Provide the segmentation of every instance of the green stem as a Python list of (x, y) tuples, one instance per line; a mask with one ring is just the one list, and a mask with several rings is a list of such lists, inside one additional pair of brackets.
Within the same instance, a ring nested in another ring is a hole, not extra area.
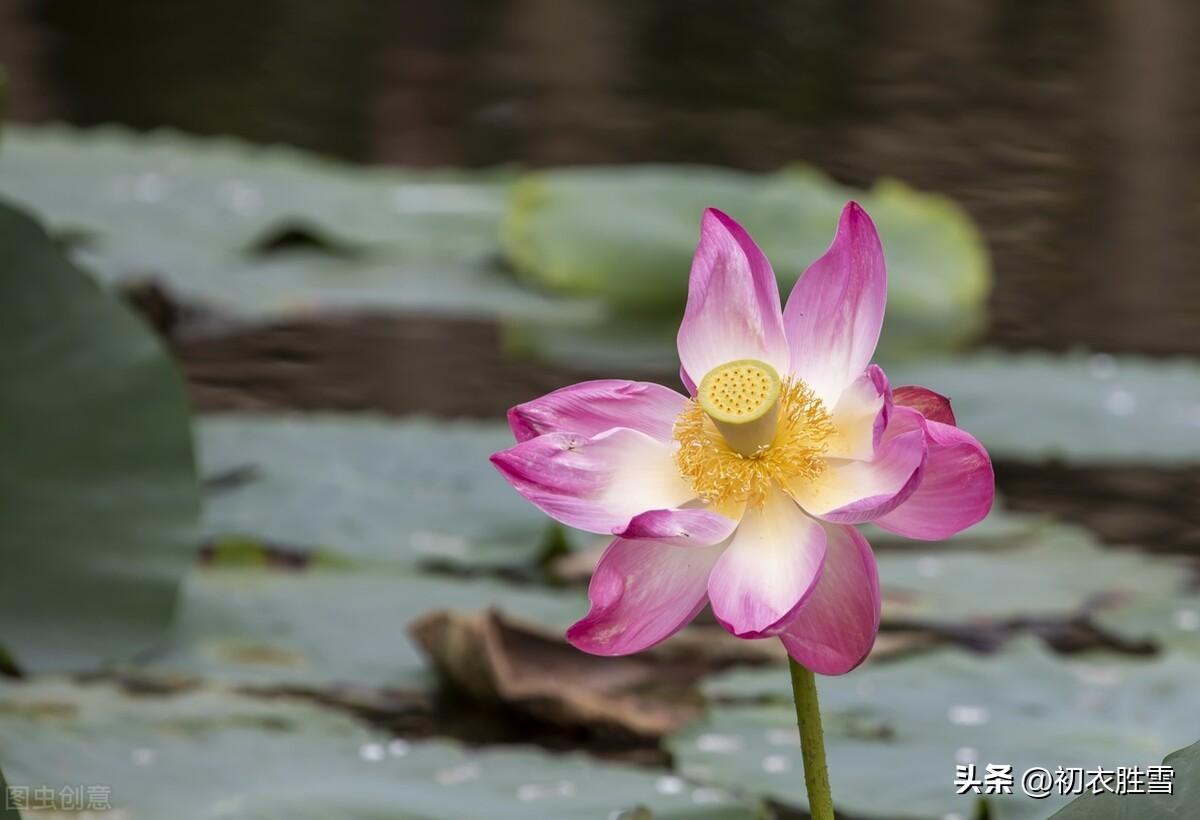
[(812, 820), (834, 820), (834, 813), (825, 754), (823, 735), (815, 679), (813, 673), (789, 657), (790, 673), (800, 736), (805, 779), (809, 802), (809, 810)]

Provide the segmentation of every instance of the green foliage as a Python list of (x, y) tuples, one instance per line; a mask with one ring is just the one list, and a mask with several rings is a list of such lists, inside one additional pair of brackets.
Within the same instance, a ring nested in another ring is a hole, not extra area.
[[(34, 209), (109, 282), (154, 276), (183, 298), (246, 316), (297, 314), (319, 306), (407, 309), (495, 318), (527, 348), (543, 356), (624, 357), (654, 362), (671, 357), (674, 326), (683, 301), (701, 208), (716, 204), (747, 223), (769, 252), (785, 288), (829, 245), (841, 206), (850, 198), (860, 198), (881, 227), (892, 267), (891, 304), (884, 343), (895, 353), (958, 345), (981, 329), (990, 277), (986, 253), (971, 220), (953, 203), (886, 179), (866, 193), (836, 185), (812, 169), (794, 168), (772, 175), (741, 174), (712, 168), (620, 167), (533, 173), (520, 178), (512, 192), (512, 172), (366, 171), (319, 160), (300, 152), (162, 133), (139, 137), (113, 128), (88, 131), (22, 127), (11, 130), (0, 164), (0, 190)], [(496, 263), (503, 256), (536, 290), (515, 283)], [(629, 307), (643, 316), (630, 327)]]
[(1200, 741), (1166, 756), (1163, 761), (1164, 765), (1172, 767), (1174, 774), (1171, 794), (1134, 794), (1118, 795), (1110, 793), (1090, 794), (1079, 797), (1066, 807), (1052, 816), (1051, 820), (1181, 820), (1200, 814)]
[(553, 754), (521, 747), (476, 751), (446, 741), (400, 742), (331, 710), (284, 697), (254, 698), (222, 690), (204, 689), (152, 697), (134, 696), (103, 682), (86, 685), (51, 679), (28, 683), (0, 683), (0, 741), (12, 783), (56, 786), (93, 783), (110, 785), (113, 806), (139, 818), (183, 820), (229, 816), (259, 820), (338, 817), (365, 820), (523, 820), (530, 817), (553, 817), (560, 820), (621, 816), (620, 811), (644, 807), (656, 818), (683, 820), (749, 820), (756, 816), (752, 805), (713, 788), (699, 788), (662, 773), (600, 763), (575, 754)]
[(968, 216), (948, 199), (915, 191), (894, 180), (884, 180), (868, 193), (837, 185), (812, 168), (796, 167), (768, 176), (709, 168), (668, 166), (638, 166), (553, 170), (526, 175), (518, 183), (504, 225), (504, 251), (525, 279), (557, 292), (599, 297), (629, 310), (666, 313), (674, 320), (682, 309), (702, 209), (716, 205), (747, 227), (771, 260), (785, 296), (805, 268), (825, 251), (832, 239), (840, 210), (848, 200), (858, 199), (877, 222), (888, 255), (890, 300), (884, 344), (899, 349), (943, 349), (969, 340), (983, 325), (985, 302), (990, 285), (990, 268), (982, 241)]
[[(1143, 552), (1102, 546), (1083, 529), (1030, 517), (1028, 530), (1014, 537), (975, 545), (976, 549), (957, 549), (952, 545), (910, 544), (908, 549), (878, 552), (879, 574), (884, 591), (887, 616), (950, 625), (969, 624), (1018, 617), (1070, 617), (1098, 600), (1150, 600), (1180, 592), (1187, 582), (1190, 563), (1172, 558), (1149, 559)], [(969, 544), (972, 530), (959, 538)]]
[(1117, 634), (1133, 639), (1150, 640), (1166, 651), (1187, 653), (1200, 658), (1200, 596), (1194, 588), (1190, 593), (1173, 595), (1139, 596), (1121, 606), (1097, 614), (1096, 619), (1100, 626)]
[(966, 356), (899, 362), (887, 369), (892, 385), (924, 384), (951, 398), (959, 424), (983, 441), (995, 457), (1032, 461), (1062, 459), (1074, 464), (1105, 464), (1126, 463), (1185, 464), (1200, 460), (1200, 365), (1188, 359), (1157, 361), (1135, 356), (1030, 353), (1009, 354), (992, 351)]
[(422, 689), (430, 684), (423, 658), (409, 638), (405, 627), (426, 613), (443, 608), (474, 610), (494, 606), (513, 616), (562, 630), (587, 612), (587, 601), (580, 590), (565, 592), (502, 583), (494, 580), (436, 576), (376, 567), (369, 570), (314, 569), (284, 572), (265, 569), (196, 568), (187, 581), (171, 646), (145, 667), (155, 674), (181, 674), (216, 681), (255, 685), (301, 685), (315, 688), (348, 685), (363, 687)]
[(262, 247), (287, 227), (313, 232), (318, 243), (344, 244), (359, 252), (406, 254), (413, 258), (456, 258), (490, 252), (505, 204), (509, 174), (366, 169), (325, 160), (304, 152), (282, 147), (260, 147), (230, 139), (199, 138), (165, 131), (142, 135), (115, 127), (81, 130), (57, 126), (42, 127), (14, 126), (6, 135), (3, 191), (41, 213), (54, 232), (81, 233), (102, 249), (142, 250), (148, 261), (167, 263), (195, 253), (211, 260)]
[(199, 427), (201, 461), (206, 477), (235, 476), (229, 485), (211, 491), (204, 530), (211, 536), (241, 536), (284, 547), (363, 561), (447, 564), (467, 567), (528, 565), (539, 555), (551, 531), (545, 516), (526, 502), (498, 475), (488, 460), (489, 455), (514, 443), (506, 425), (468, 422), (436, 423), (423, 420), (394, 421), (329, 415), (301, 417), (218, 416), (204, 419)]
[(3, 455), (0, 477), (0, 643), (22, 670), (81, 670), (109, 659), (133, 656), (163, 637), (179, 583), (194, 554), (200, 494), (193, 463), (187, 405), (182, 381), (155, 337), (129, 310), (66, 260), (42, 229), (22, 212), (0, 204), (0, 451)]
[(241, 316), (257, 317), (307, 313), (316, 308), (406, 309), (507, 319), (577, 320), (597, 315), (589, 306), (546, 297), (518, 285), (497, 266), (499, 224), (507, 200), (508, 172), (371, 171), (330, 162), (291, 149), (257, 147), (231, 140), (202, 139), (169, 133), (137, 135), (115, 128), (75, 131), (68, 128), (11, 128), (0, 156), (0, 191), (40, 214), (54, 234), (68, 241), (99, 276), (110, 283), (155, 278), (179, 298)]
[[(0, 672), (32, 672), (28, 680), (0, 680), (0, 746), (7, 775), (19, 785), (111, 784), (115, 806), (139, 817), (360, 818), (751, 817), (760, 797), (805, 804), (785, 669), (779, 665), (709, 679), (710, 714), (669, 741), (674, 766), (657, 772), (515, 747), (473, 752), (446, 741), (396, 742), (346, 710), (348, 690), (378, 701), (398, 692), (432, 699), (434, 680), (407, 637), (407, 625), (431, 610), (497, 608), (558, 631), (587, 611), (583, 589), (536, 586), (546, 556), (601, 539), (555, 530), (494, 473), (486, 456), (512, 442), (504, 425), (323, 416), (219, 416), (198, 423), (199, 456), (210, 485), (202, 527), (194, 527), (198, 496), (182, 385), (157, 342), (126, 309), (89, 281), (26, 216), (0, 207), (0, 453), (0, 559)], [(909, 352), (960, 345), (982, 325), (989, 276), (985, 252), (969, 220), (950, 203), (886, 180), (864, 195), (797, 167), (770, 176), (678, 167), (534, 172), (358, 171), (285, 150), (160, 134), (18, 128), (6, 132), (0, 189), (43, 215), (58, 241), (94, 264), (106, 283), (154, 275), (181, 299), (256, 319), (350, 306), (480, 316), (497, 321), (510, 348), (613, 367), (673, 366), (675, 328), (702, 206), (717, 205), (744, 222), (765, 246), (785, 289), (826, 246), (844, 199), (859, 198), (879, 223), (890, 258), (892, 303), (882, 352), (894, 384), (923, 383), (951, 396), (960, 421), (1003, 459), (1190, 464), (1200, 459), (1197, 365), (1126, 357), (976, 354), (916, 362)], [(1139, 662), (1111, 654), (1059, 659), (1028, 640), (987, 658), (944, 648), (820, 681), (837, 808), (862, 819), (971, 817), (976, 806), (951, 788), (955, 762), (1031, 765), (1144, 765), (1194, 737), (1200, 617), (1184, 563), (1107, 548), (1073, 527), (1001, 511), (944, 547), (916, 546), (875, 530), (887, 619), (943, 629), (1008, 619), (1069, 617), (1085, 609), (1114, 634), (1155, 639), (1164, 654)], [(990, 804), (991, 820), (1041, 819), (1053, 805), (1013, 798)], [(1086, 799), (1061, 817), (1123, 817), (1115, 801)], [(105, 677), (86, 683), (39, 674), (112, 662)], [(1195, 781), (1195, 746), (1167, 759)], [(182, 577), (186, 579), (172, 632), (164, 630)], [(187, 570), (202, 538), (209, 563)], [(1137, 797), (1136, 811), (1175, 806)], [(500, 268), (502, 255), (523, 275), (523, 284)], [(122, 689), (133, 680), (156, 693)], [(280, 695), (301, 689), (310, 702)]]
[[(1030, 638), (992, 656), (973, 656), (957, 650), (945, 650), (891, 663), (871, 663), (849, 676), (819, 680), (833, 792), (838, 808), (857, 818), (942, 818), (952, 814), (971, 818), (973, 797), (956, 795), (952, 784), (956, 763), (1012, 763), (1018, 775), (1028, 767), (1148, 765), (1195, 733), (1195, 727), (1180, 717), (1200, 710), (1200, 693), (1192, 683), (1200, 673), (1200, 658), (1172, 656), (1154, 660), (1129, 660), (1094, 656), (1065, 660), (1053, 657)], [(726, 703), (711, 709), (709, 716), (667, 742), (681, 768), (716, 785), (733, 785), (798, 806), (806, 802), (787, 676), (774, 670), (733, 672), (708, 682), (708, 695)], [(1064, 797), (1035, 800), (1023, 796), (1019, 794), (997, 798), (992, 815), (999, 820), (1042, 820)]]

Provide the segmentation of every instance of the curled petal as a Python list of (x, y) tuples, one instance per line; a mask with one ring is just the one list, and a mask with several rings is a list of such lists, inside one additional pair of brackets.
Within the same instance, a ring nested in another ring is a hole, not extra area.
[(695, 497), (693, 491), (680, 476), (673, 459), (673, 447), (638, 431), (626, 428), (615, 428), (589, 438), (572, 433), (549, 433), (520, 443), (491, 457), (492, 462), (521, 495), (560, 522), (587, 531), (612, 534), (623, 530), (637, 514), (650, 510), (677, 507)]
[(652, 540), (678, 546), (707, 546), (722, 542), (732, 534), (738, 522), (710, 510), (698, 508), (652, 510), (636, 515), (619, 535), (627, 539)]
[(799, 663), (817, 674), (842, 675), (857, 667), (867, 656), (874, 643), (880, 623), (881, 597), (875, 558), (867, 540), (854, 527), (826, 524), (825, 528), (827, 547), (824, 570), (813, 593), (780, 636), (787, 651)]
[(681, 546), (659, 540), (616, 538), (602, 556), (587, 590), (592, 607), (587, 615), (568, 630), (567, 640), (581, 650), (598, 655), (622, 655), (641, 651), (669, 637), (691, 621), (705, 605), (708, 575), (724, 546), (720, 544), (693, 547)]
[(760, 509), (749, 509), (713, 569), (708, 584), (708, 592), (715, 618), (729, 631), (738, 637), (756, 638), (774, 634), (785, 626), (809, 594), (821, 572), (825, 554), (825, 534), (820, 524), (808, 516), (786, 495), (776, 490)]
[(826, 462), (826, 469), (816, 478), (797, 479), (788, 485), (788, 490), (806, 512), (825, 521), (847, 524), (871, 521), (894, 509), (912, 495), (920, 481), (926, 460), (925, 421), (917, 412), (908, 408), (894, 407), (886, 430), (872, 460), (862, 461), (832, 459)]
[(877, 365), (870, 365), (867, 371), (846, 388), (830, 414), (835, 433), (826, 440), (826, 455), (831, 458), (866, 460), (872, 459), (887, 425), (892, 403), (887, 377)]
[(896, 388), (893, 392), (893, 399), (895, 404), (910, 407), (919, 411), (928, 420), (950, 425), (956, 425), (956, 421), (949, 398), (941, 395), (927, 388), (918, 386), (904, 386)]
[(573, 433), (591, 437), (615, 427), (625, 427), (640, 431), (660, 441), (667, 442), (672, 440), (674, 422), (686, 403), (686, 397), (659, 384), (621, 380), (596, 380), (565, 387), (534, 400), (512, 407), (508, 413), (509, 423), (518, 443), (551, 432)]
[(872, 221), (857, 203), (849, 202), (843, 210), (834, 240), (827, 252), (807, 269), (794, 286), (784, 311), (784, 322), (791, 355), (791, 373), (809, 385), (828, 407), (835, 407), (842, 391), (865, 371), (873, 355), (882, 325), (886, 300), (886, 269), (880, 240)]
[(950, 537), (983, 519), (992, 507), (994, 492), (994, 476), (989, 456), (980, 442), (960, 428), (929, 420), (926, 425), (929, 454), (922, 480), (908, 499), (874, 522), (882, 528), (910, 538), (926, 540), (938, 540)]
[(691, 269), (687, 304), (677, 340), (684, 381), (692, 390), (709, 371), (722, 364), (745, 357), (770, 363), (781, 375), (786, 374), (789, 358), (777, 283), (769, 262), (750, 236), (738, 223), (720, 211), (707, 209), (702, 219), (700, 239)]

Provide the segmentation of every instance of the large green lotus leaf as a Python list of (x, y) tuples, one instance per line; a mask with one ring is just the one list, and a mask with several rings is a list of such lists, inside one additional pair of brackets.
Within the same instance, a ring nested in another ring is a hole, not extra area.
[(61, 126), (11, 126), (6, 130), (3, 156), (0, 160), (0, 191), (38, 211), (56, 231), (87, 234), (99, 245), (164, 253), (161, 263), (195, 251), (211, 258), (240, 252), (269, 237), (272, 231), (296, 226), (336, 245), (346, 243), (356, 250), (383, 250), (417, 258), (455, 258), (492, 253), (508, 195), (510, 173), (372, 169), (338, 163), (284, 147), (262, 147), (235, 140), (195, 137), (173, 132), (139, 134), (116, 127), (77, 130)]
[(382, 255), (341, 258), (310, 249), (291, 249), (260, 258), (238, 255), (220, 259), (191, 254), (163, 265), (143, 259), (143, 249), (123, 247), (103, 250), (90, 249), (78, 257), (106, 282), (140, 281), (148, 276), (165, 284), (171, 293), (185, 302), (244, 319), (298, 318), (329, 310), (389, 311), (495, 320), (518, 328), (528, 324), (544, 333), (555, 333), (562, 325), (596, 326), (604, 322), (606, 313), (600, 304), (549, 297), (520, 285), (488, 259), (400, 259)]
[[(835, 805), (854, 818), (937, 820), (974, 817), (973, 797), (954, 794), (955, 764), (1012, 764), (1018, 778), (1028, 767), (1150, 765), (1195, 734), (1194, 722), (1184, 718), (1200, 711), (1200, 690), (1193, 684), (1200, 672), (1200, 659), (1179, 655), (1141, 662), (1096, 655), (1062, 661), (1026, 639), (993, 656), (976, 656), (949, 649), (890, 663), (868, 664), (846, 677), (820, 678), (819, 686)], [(719, 785), (736, 786), (798, 806), (806, 805), (798, 736), (787, 673), (777, 670), (735, 672), (711, 680), (705, 688), (710, 696), (727, 702), (667, 743), (683, 773)], [(1036, 801), (1021, 794), (999, 797), (990, 816), (996, 820), (1040, 820), (1068, 799), (1061, 796)], [(742, 706), (740, 699), (767, 702)]]
[(1200, 595), (1193, 593), (1171, 596), (1149, 596), (1131, 601), (1122, 606), (1095, 614), (1095, 619), (1098, 625), (1119, 635), (1136, 640), (1150, 640), (1167, 650), (1188, 652), (1200, 658)]
[(67, 261), (41, 228), (23, 213), (0, 204), (0, 472), (0, 645), (26, 670), (84, 669), (102, 660), (131, 656), (158, 640), (167, 626), (179, 583), (195, 552), (200, 492), (194, 468), (188, 410), (182, 381), (154, 335), (125, 307)]
[(550, 334), (563, 324), (580, 323), (587, 328), (603, 320), (604, 312), (599, 305), (549, 297), (518, 284), (488, 260), (401, 260), (383, 256), (337, 258), (309, 249), (286, 250), (262, 259), (239, 256), (220, 261), (194, 255), (163, 266), (145, 264), (137, 254), (124, 249), (80, 254), (80, 259), (109, 282), (138, 281), (150, 273), (181, 300), (236, 317), (249, 319), (298, 318), (333, 310), (391, 311), (458, 318), (470, 317), (516, 324), (530, 323)]
[(951, 398), (958, 423), (985, 443), (994, 457), (1030, 461), (1059, 458), (1074, 464), (1151, 463), (1192, 463), (1200, 460), (1200, 363), (1191, 360), (1155, 361), (1132, 355), (1082, 354), (1057, 355), (1041, 353), (1009, 354), (992, 351), (963, 357), (899, 363), (887, 369), (892, 385), (922, 384)]
[(530, 586), (518, 586), (485, 579), (467, 579), (384, 571), (356, 571), (318, 568), (295, 572), (219, 567), (195, 569), (188, 578), (178, 615), (178, 627), (171, 649), (141, 666), (152, 672), (169, 672), (241, 684), (325, 687), (338, 684), (382, 688), (424, 688), (427, 681), (423, 656), (408, 637), (407, 626), (427, 612), (444, 608), (475, 610), (495, 605), (509, 615), (560, 630), (584, 615), (588, 606), (581, 590), (558, 591)]
[(1080, 612), (1086, 604), (1098, 601), (1117, 602), (1154, 598), (1181, 592), (1191, 575), (1192, 565), (1185, 560), (1150, 556), (1135, 550), (1104, 547), (1081, 528), (1045, 521), (1024, 536), (1006, 545), (995, 542), (983, 549), (975, 550), (941, 546), (878, 552), (877, 561), (885, 602), (885, 617), (951, 624), (1019, 617), (1064, 617)]
[[(113, 128), (78, 131), (60, 127), (14, 127), (0, 156), (0, 191), (37, 211), (62, 236), (73, 239), (87, 265), (104, 280), (114, 282), (154, 277), (182, 298), (241, 316), (289, 315), (326, 307), (412, 310), (556, 322), (597, 320), (597, 307), (551, 298), (520, 286), (496, 265), (499, 223), (507, 198), (509, 173), (365, 169), (328, 162), (294, 150), (168, 133), (141, 135)], [(317, 246), (263, 248), (291, 231)]]
[(1080, 797), (1052, 816), (1051, 820), (1179, 820), (1200, 815), (1200, 741), (1186, 748), (1179, 750), (1165, 757), (1162, 763), (1173, 770), (1171, 793), (1118, 795), (1114, 793), (1088, 794)]
[(170, 696), (131, 696), (103, 683), (81, 685), (52, 680), (0, 684), (0, 741), (7, 773), (12, 784), (66, 786), (97, 784), (109, 785), (113, 809), (138, 820), (208, 820), (219, 817), (289, 820), (336, 817), (351, 820), (514, 820), (618, 817), (640, 805), (656, 818), (752, 818), (752, 808), (717, 788), (692, 786), (671, 774), (600, 763), (576, 754), (551, 754), (525, 747), (472, 751), (446, 741), (408, 742), (375, 732), (339, 712), (283, 698), (257, 699), (223, 691), (201, 690)]
[(676, 315), (685, 301), (691, 258), (696, 245), (700, 215), (705, 207), (717, 206), (738, 220), (751, 232), (771, 260), (785, 295), (805, 268), (830, 245), (842, 205), (857, 198), (878, 223), (889, 262), (890, 307), (884, 344), (905, 349), (952, 346), (971, 337), (982, 327), (990, 277), (989, 259), (977, 230), (964, 212), (944, 197), (920, 193), (889, 179), (868, 192), (841, 187), (811, 168), (794, 168), (768, 175), (687, 166), (629, 166), (562, 169), (529, 173), (518, 182), (503, 227), (504, 253), (526, 279), (558, 292), (600, 297), (625, 308)]
[(285, 416), (210, 416), (200, 422), (200, 456), (205, 476), (242, 475), (209, 495), (205, 528), (211, 537), (241, 536), (277, 545), (356, 559), (494, 566), (530, 563), (541, 552), (549, 532), (548, 519), (514, 492), (488, 461), (489, 455), (514, 443), (506, 425), (471, 422), (393, 421), (347, 416)]

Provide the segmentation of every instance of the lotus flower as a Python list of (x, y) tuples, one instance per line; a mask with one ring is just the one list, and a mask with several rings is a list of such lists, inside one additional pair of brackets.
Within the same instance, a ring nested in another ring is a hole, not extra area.
[(714, 208), (704, 212), (677, 346), (688, 397), (658, 384), (616, 380), (585, 381), (512, 408), (507, 416), (518, 444), (491, 457), (496, 467), (521, 495), (562, 524), (615, 537), (600, 559), (589, 587), (590, 611), (566, 633), (571, 644), (591, 654), (622, 655), (646, 649), (676, 633), (709, 604), (717, 621), (735, 636), (750, 639), (778, 637), (798, 664), (823, 675), (845, 674), (863, 661), (874, 643), (880, 621), (880, 588), (872, 548), (854, 525), (866, 523), (915, 539), (943, 539), (981, 520), (993, 502), (993, 474), (988, 454), (977, 440), (957, 427), (948, 399), (924, 387), (891, 387), (882, 369), (871, 363), (884, 319), (887, 271), (877, 230), (862, 207), (850, 202), (842, 213), (832, 245), (798, 280), (784, 309), (769, 261), (741, 225)]

